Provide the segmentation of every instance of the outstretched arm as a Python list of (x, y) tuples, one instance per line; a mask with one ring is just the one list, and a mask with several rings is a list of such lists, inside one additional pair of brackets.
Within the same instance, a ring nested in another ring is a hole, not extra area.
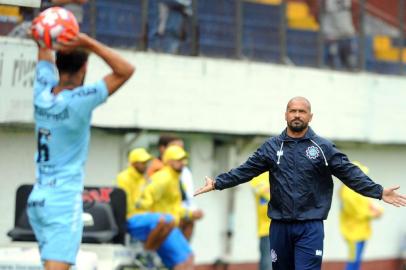
[(61, 46), (57, 49), (64, 51), (68, 51), (73, 49), (77, 47), (82, 47), (87, 49), (94, 53), (100, 57), (109, 65), (112, 70), (112, 72), (104, 77), (105, 82), (110, 96), (121, 87), (132, 75), (135, 69), (132, 64), (131, 64), (116, 52), (112, 49), (83, 33), (79, 33), (77, 37), (70, 42), (65, 43), (61, 43)]
[(233, 187), (240, 184), (245, 183), (249, 181), (253, 178), (271, 169), (272, 165), (272, 161), (270, 157), (272, 150), (268, 142), (266, 142), (258, 148), (248, 159), (248, 160), (236, 168), (233, 169), (228, 172), (218, 175), (214, 181), (211, 177), (206, 177), (206, 184), (195, 192), (194, 196), (211, 191), (215, 189), (220, 190)]
[(126, 60), (113, 50), (103, 44), (92, 38), (83, 34), (78, 35), (85, 41), (86, 47), (103, 59), (110, 67), (112, 69), (112, 73), (109, 74), (104, 77), (109, 93), (110, 96), (123, 85), (132, 75), (134, 71), (134, 67)]
[(406, 196), (400, 194), (395, 191), (401, 187), (397, 186), (389, 188), (384, 188), (380, 185), (374, 182), (354, 164), (350, 163), (346, 155), (345, 155), (339, 151), (333, 146), (332, 151), (332, 155), (329, 161), (330, 167), (332, 170), (334, 175), (338, 178), (345, 184), (356, 192), (365, 196), (383, 200), (385, 202), (393, 205), (397, 207), (406, 206)]
[(204, 193), (209, 192), (213, 190), (215, 190), (215, 180), (207, 176), (205, 177), (206, 181), (204, 186), (195, 191), (194, 196), (196, 196)]
[(400, 186), (396, 186), (394, 187), (388, 188), (384, 188), (382, 196), (382, 200), (389, 204), (391, 204), (397, 207), (406, 206), (406, 196), (398, 193), (394, 191), (397, 190), (401, 187)]

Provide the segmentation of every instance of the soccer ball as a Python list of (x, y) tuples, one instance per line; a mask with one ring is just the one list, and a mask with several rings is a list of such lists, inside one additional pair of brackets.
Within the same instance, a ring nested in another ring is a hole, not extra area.
[(59, 42), (67, 42), (76, 37), (79, 32), (79, 26), (75, 17), (71, 12), (61, 7), (52, 7), (47, 9), (42, 12), (33, 20), (31, 29), (33, 38), (38, 42), (40, 46), (52, 49), (56, 49)]

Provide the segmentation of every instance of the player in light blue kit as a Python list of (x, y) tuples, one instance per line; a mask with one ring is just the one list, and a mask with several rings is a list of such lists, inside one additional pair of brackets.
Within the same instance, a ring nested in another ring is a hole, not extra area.
[[(82, 212), (83, 168), (86, 160), (90, 135), (90, 126), (92, 111), (123, 85), (131, 76), (134, 71), (133, 66), (112, 50), (104, 45), (84, 34), (80, 33), (74, 41), (62, 45), (56, 54), (56, 70), (53, 51), (45, 48), (39, 48), (34, 87), (34, 106), (35, 130), (37, 138), (36, 169), (36, 182), (27, 202), (29, 220), (38, 241), (42, 260), (46, 270), (68, 270), (75, 262), (81, 240), (83, 227)], [(104, 60), (113, 71), (97, 82), (83, 85), (87, 64), (88, 52), (93, 52)]]

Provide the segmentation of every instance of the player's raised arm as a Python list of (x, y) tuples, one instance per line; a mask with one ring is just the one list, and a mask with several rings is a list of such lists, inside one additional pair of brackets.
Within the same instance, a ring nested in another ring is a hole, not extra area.
[(112, 70), (112, 72), (104, 77), (105, 82), (110, 96), (123, 85), (131, 76), (135, 70), (134, 66), (117, 53), (112, 49), (94, 39), (83, 33), (79, 33), (77, 37), (71, 42), (63, 43), (60, 50), (68, 50), (79, 46), (87, 49), (94, 53), (100, 57), (109, 65)]
[(38, 61), (47, 61), (53, 64), (55, 63), (55, 59), (54, 54), (52, 50), (47, 48), (38, 46)]
[(47, 61), (53, 64), (55, 63), (55, 59), (53, 50), (40, 45), (40, 44), (32, 35), (32, 26), (30, 30), (30, 31), (27, 32), (27, 35), (32, 38), (33, 41), (37, 44), (38, 48), (38, 61)]

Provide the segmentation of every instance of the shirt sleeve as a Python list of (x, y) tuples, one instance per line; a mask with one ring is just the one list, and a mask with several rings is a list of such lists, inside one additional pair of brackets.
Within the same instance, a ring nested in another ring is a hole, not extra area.
[(36, 68), (36, 73), (34, 83), (34, 97), (41, 93), (41, 92), (49, 87), (51, 87), (55, 86), (58, 82), (58, 74), (56, 68), (54, 64), (50, 62), (41, 60), (37, 63)]
[(382, 198), (383, 188), (381, 185), (377, 184), (370, 178), (365, 174), (355, 165), (349, 161), (347, 156), (338, 150), (335, 145), (331, 145), (330, 148), (328, 160), (329, 166), (332, 170), (332, 174), (342, 181), (343, 183), (356, 192), (362, 195), (373, 198), (380, 199)]
[(73, 91), (72, 96), (72, 102), (73, 106), (78, 113), (84, 115), (89, 115), (96, 107), (105, 102), (108, 96), (108, 91), (104, 80), (101, 80), (93, 84), (88, 84), (78, 88)]
[(238, 185), (249, 181), (256, 176), (264, 172), (269, 170), (271, 167), (271, 160), (269, 159), (270, 151), (271, 151), (270, 146), (266, 141), (261, 147), (256, 150), (248, 159), (247, 161), (238, 167), (233, 169), (226, 173), (223, 173), (217, 176), (215, 182), (215, 189), (220, 190)]

